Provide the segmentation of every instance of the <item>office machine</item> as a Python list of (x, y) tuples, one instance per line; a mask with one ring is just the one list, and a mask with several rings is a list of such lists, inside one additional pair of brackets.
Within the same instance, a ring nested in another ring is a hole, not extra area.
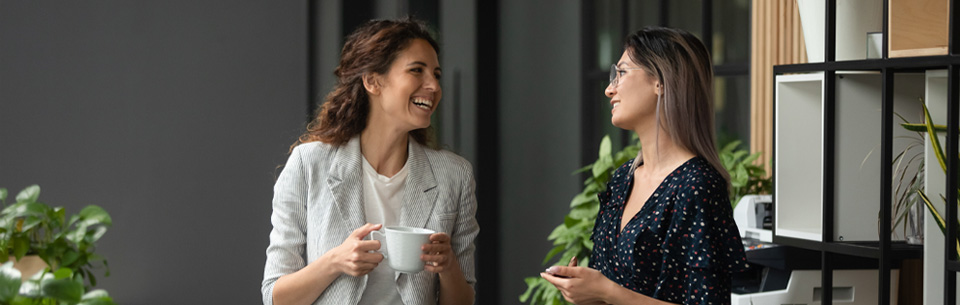
[[(823, 289), (821, 285), (821, 252), (772, 243), (772, 197), (768, 195), (749, 195), (743, 197), (734, 208), (734, 218), (743, 239), (750, 270), (734, 275), (731, 303), (737, 305), (807, 305), (819, 304)], [(878, 303), (878, 280), (877, 262), (873, 260), (837, 255), (838, 266), (844, 266), (833, 271), (833, 304), (844, 305), (873, 305)], [(892, 305), (897, 303), (898, 270), (891, 270), (891, 295)]]

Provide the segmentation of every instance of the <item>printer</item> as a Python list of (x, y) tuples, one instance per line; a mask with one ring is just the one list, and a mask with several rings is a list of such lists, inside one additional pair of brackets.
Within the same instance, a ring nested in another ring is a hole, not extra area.
[[(750, 266), (749, 270), (734, 275), (732, 288), (731, 305), (808, 305), (819, 304), (823, 290), (821, 286), (821, 252), (773, 243), (772, 224), (773, 204), (771, 195), (747, 195), (742, 198), (733, 209), (734, 218), (742, 237), (748, 262)], [(878, 293), (876, 262), (866, 259), (837, 255), (837, 266), (844, 266), (833, 270), (833, 304), (844, 305), (871, 305), (878, 304)], [(891, 286), (896, 288), (898, 284), (898, 270), (891, 270)], [(892, 305), (897, 303), (897, 289), (890, 289)]]

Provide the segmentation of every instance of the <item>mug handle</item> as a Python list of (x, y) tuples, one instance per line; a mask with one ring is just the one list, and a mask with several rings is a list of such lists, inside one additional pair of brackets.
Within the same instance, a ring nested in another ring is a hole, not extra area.
[[(370, 236), (371, 240), (377, 240), (381, 242), (381, 246), (379, 251), (373, 251), (375, 252), (379, 252), (384, 256), (384, 260), (388, 258), (386, 243), (386, 234), (378, 230), (379, 231), (371, 231)], [(382, 238), (377, 238), (373, 235), (375, 234), (379, 234)]]

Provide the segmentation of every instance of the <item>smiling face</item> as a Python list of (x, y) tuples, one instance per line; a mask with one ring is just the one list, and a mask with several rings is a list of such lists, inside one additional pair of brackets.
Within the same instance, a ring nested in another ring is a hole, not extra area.
[(632, 61), (625, 50), (618, 62), (617, 67), (618, 80), (616, 85), (612, 84), (605, 89), (605, 95), (611, 98), (611, 122), (614, 126), (624, 129), (636, 131), (646, 124), (655, 124), (655, 116), (658, 93), (662, 92), (657, 79), (648, 72), (646, 67), (641, 67)]
[(433, 47), (426, 41), (422, 39), (414, 39), (407, 47), (399, 52), (386, 74), (373, 76), (369, 78), (365, 77), (364, 82), (371, 99), (370, 122), (374, 124), (385, 123), (404, 132), (429, 127), (430, 123), (430, 117), (438, 105), (442, 95), (439, 80), (441, 73), (437, 54)]

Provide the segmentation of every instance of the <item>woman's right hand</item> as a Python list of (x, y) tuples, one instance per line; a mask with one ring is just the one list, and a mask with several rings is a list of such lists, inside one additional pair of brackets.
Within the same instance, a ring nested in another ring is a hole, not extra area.
[(342, 273), (354, 276), (362, 276), (372, 271), (383, 259), (383, 254), (369, 251), (379, 250), (381, 245), (379, 240), (363, 240), (372, 231), (379, 230), (383, 224), (372, 224), (368, 223), (354, 230), (344, 241), (343, 243), (327, 252), (328, 261), (334, 269)]

